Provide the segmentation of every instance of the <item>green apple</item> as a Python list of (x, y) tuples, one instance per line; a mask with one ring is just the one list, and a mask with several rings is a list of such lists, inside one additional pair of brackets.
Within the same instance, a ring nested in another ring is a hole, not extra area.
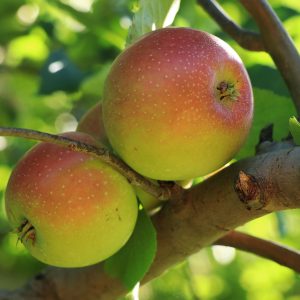
[[(6, 210), (9, 221), (14, 230), (18, 233), (18, 237), (33, 256), (46, 264), (62, 267), (82, 267), (100, 262), (118, 251), (126, 242), (133, 231), (137, 217), (138, 207), (135, 194), (131, 186), (125, 178), (111, 167), (100, 160), (88, 154), (71, 151), (70, 149), (58, 145), (47, 143), (40, 143), (27, 153), (20, 161), (12, 172), (6, 191)], [(91, 144), (96, 145), (97, 143), (91, 136), (81, 133), (69, 133), (65, 136)]]
[(130, 46), (117, 57), (112, 66), (105, 83), (103, 99), (103, 120), (108, 138), (113, 148), (124, 161), (140, 174), (156, 180), (184, 180), (208, 174), (223, 166), (237, 153), (247, 137), (251, 124), (253, 112), (253, 100), (251, 84), (244, 66), (239, 56), (227, 43), (208, 33), (187, 28), (163, 28), (146, 35)]

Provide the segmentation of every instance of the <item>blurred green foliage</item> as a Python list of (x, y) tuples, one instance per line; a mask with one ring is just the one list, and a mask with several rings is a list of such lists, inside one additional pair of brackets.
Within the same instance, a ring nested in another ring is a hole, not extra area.
[[(0, 125), (29, 128), (55, 133), (72, 130), (86, 110), (101, 99), (103, 82), (114, 58), (124, 47), (135, 1), (115, 0), (1, 0), (0, 5)], [(141, 300), (206, 299), (223, 300), (227, 299), (252, 300), (300, 300), (300, 279), (297, 274), (272, 262), (228, 248), (213, 247), (196, 254), (141, 289)], [(295, 112), (287, 89), (268, 54), (250, 52), (242, 49), (221, 30), (193, 0), (183, 0), (174, 25), (197, 28), (213, 33), (224, 39), (235, 48), (242, 58), (248, 70), (255, 89), (254, 93), (257, 101), (254, 125), (249, 138), (239, 157), (253, 155), (260, 129), (271, 122), (275, 124), (275, 139), (281, 139), (288, 134), (288, 117)], [(27, 254), (22, 245), (16, 243), (16, 236), (11, 233), (5, 218), (3, 206), (5, 186), (12, 168), (25, 151), (32, 146), (33, 142), (17, 139), (0, 137), (0, 288), (12, 289), (20, 286), (30, 277), (44, 267)], [(299, 248), (300, 227), (300, 215), (298, 211), (290, 211), (279, 215), (271, 215), (249, 223), (240, 229), (258, 236), (282, 242), (293, 247)], [(300, 0), (269, 0), (300, 51)], [(255, 29), (255, 25), (244, 9), (234, 0), (219, 1), (236, 22), (245, 27)]]

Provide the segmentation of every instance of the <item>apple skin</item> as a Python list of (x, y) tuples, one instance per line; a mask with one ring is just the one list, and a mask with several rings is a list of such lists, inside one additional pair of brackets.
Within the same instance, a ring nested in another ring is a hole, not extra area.
[(109, 148), (111, 147), (107, 138), (107, 137), (102, 119), (102, 106), (101, 102), (99, 102), (88, 110), (79, 121), (76, 131), (86, 133), (92, 136), (98, 141), (102, 144)]
[(159, 180), (183, 180), (205, 175), (221, 167), (233, 157), (245, 141), (251, 125), (253, 110), (253, 98), (251, 85), (247, 73), (239, 56), (227, 43), (209, 33), (186, 28), (163, 28), (148, 34), (129, 47), (117, 57), (112, 66), (104, 86), (103, 107), (103, 120), (108, 138), (113, 148), (127, 164), (144, 176)]
[[(133, 231), (137, 217), (138, 207), (135, 194), (131, 186), (123, 176), (99, 159), (84, 153), (75, 152), (58, 145), (47, 143), (40, 143), (27, 153), (18, 164), (11, 175), (6, 192), (6, 210), (9, 222), (14, 229), (19, 232), (19, 238), (34, 257), (47, 264), (62, 267), (81, 267), (90, 265), (100, 262), (118, 251), (126, 242)], [(69, 133), (64, 135), (96, 146), (96, 141), (89, 135), (81, 133)], [(26, 220), (34, 227), (34, 231), (29, 232), (22, 237), (22, 226)]]
[[(102, 106), (101, 102), (95, 105), (87, 111), (87, 112), (81, 119), (77, 127), (76, 131), (86, 133), (92, 136), (99, 142), (104, 145), (108, 148), (112, 150), (112, 148), (108, 140), (105, 130), (103, 122), (102, 113)], [(157, 198), (146, 192), (140, 188), (133, 186), (134, 190), (138, 198), (142, 203), (145, 210), (149, 211), (159, 206), (162, 203)]]

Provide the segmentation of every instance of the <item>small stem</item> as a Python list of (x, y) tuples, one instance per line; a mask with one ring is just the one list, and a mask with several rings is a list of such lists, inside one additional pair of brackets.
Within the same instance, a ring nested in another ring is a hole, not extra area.
[(231, 231), (226, 235), (219, 239), (213, 244), (228, 246), (236, 248), (244, 251), (249, 252), (274, 261), (299, 273), (300, 273), (300, 252), (282, 245), (266, 240), (252, 236), (248, 234), (236, 231)]
[(25, 239), (25, 243), (28, 239), (31, 239), (33, 244), (35, 241), (35, 230), (32, 224), (27, 220), (26, 221), (22, 223), (20, 227), (18, 229), (18, 240), (20, 240), (23, 244), (24, 242)]
[(209, 14), (224, 31), (228, 34), (242, 47), (248, 50), (253, 51), (264, 51), (265, 49), (262, 39), (259, 33), (254, 32), (244, 29), (234, 22), (222, 8), (215, 0), (197, 0), (198, 4), (202, 6), (205, 11)]
[(14, 128), (4, 127), (0, 127), (0, 136), (5, 136), (18, 137), (28, 139), (35, 140), (43, 142), (56, 144), (65, 147), (67, 147), (74, 151), (85, 153), (92, 155), (100, 159), (115, 169), (128, 179), (128, 180), (132, 185), (140, 187), (147, 192), (155, 197), (160, 200), (167, 200), (171, 198), (172, 191), (170, 188), (158, 186), (145, 178), (136, 172), (131, 168), (127, 165), (120, 159), (114, 155), (107, 149), (103, 147), (98, 147), (75, 140), (65, 137), (28, 129)]
[(291, 38), (277, 15), (272, 8), (268, 1), (264, 0), (257, 0), (253, 1), (243, 0), (239, 0), (255, 21), (259, 28), (262, 39), (268, 53), (269, 53), (286, 83), (288, 87), (299, 116), (300, 112), (300, 78), (299, 74), (300, 66), (300, 56)]

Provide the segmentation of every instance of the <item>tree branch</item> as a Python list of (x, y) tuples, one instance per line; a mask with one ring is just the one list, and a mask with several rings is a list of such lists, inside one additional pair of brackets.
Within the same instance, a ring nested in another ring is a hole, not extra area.
[(299, 115), (300, 113), (300, 78), (299, 74), (300, 66), (300, 56), (295, 46), (288, 33), (287, 33), (278, 17), (266, 0), (257, 0), (253, 1), (245, 0), (239, 0), (252, 16), (258, 25), (266, 50), (271, 56), (285, 81), (288, 87)]
[(228, 34), (242, 47), (248, 50), (255, 51), (264, 51), (265, 49), (263, 42), (261, 38), (260, 34), (247, 30), (241, 27), (233, 21), (230, 17), (215, 0), (197, 0), (198, 4), (200, 4), (203, 8), (217, 23), (224, 31)]
[[(176, 202), (168, 201), (160, 212), (152, 218), (157, 231), (158, 245), (157, 255), (151, 268), (142, 283), (149, 281), (158, 276), (173, 265), (183, 260), (188, 256), (213, 243), (235, 228), (249, 221), (275, 211), (296, 208), (300, 208), (300, 147), (267, 153), (245, 160), (237, 162), (204, 182), (186, 191), (181, 200)], [(27, 284), (24, 288), (10, 293), (9, 299), (38, 300), (71, 299), (75, 300), (84, 299), (89, 300), (100, 299), (113, 300), (127, 292), (118, 280), (108, 277), (102, 269), (102, 265), (98, 264), (87, 268), (71, 269), (48, 268), (45, 273)], [(257, 182), (253, 187), (249, 181), (249, 189), (241, 189), (247, 197), (242, 198), (243, 193), (236, 193), (236, 183), (242, 180), (239, 176), (241, 170)], [(248, 203), (253, 200), (249, 195), (258, 195), (262, 205), (253, 207)], [(256, 193), (246, 193), (252, 190), (257, 189)], [(7, 299), (1, 296), (0, 300)]]
[(177, 186), (173, 187), (166, 186), (162, 187), (155, 184), (142, 176), (127, 165), (120, 159), (111, 153), (107, 148), (103, 147), (98, 147), (74, 140), (70, 138), (62, 136), (50, 134), (34, 130), (16, 128), (0, 127), (0, 136), (6, 136), (17, 137), (51, 143), (67, 147), (74, 151), (76, 151), (89, 154), (101, 159), (103, 161), (111, 166), (125, 176), (132, 185), (140, 187), (147, 192), (155, 197), (160, 200), (167, 200), (171, 198), (172, 191), (177, 194), (179, 189)]
[(287, 32), (284, 28), (280, 20), (269, 4), (266, 0), (257, 0), (253, 1), (245, 0), (239, 0), (242, 4), (252, 16), (256, 22), (260, 30), (260, 34), (243, 29), (232, 20), (215, 0), (196, 0), (203, 8), (219, 25), (227, 33), (241, 46), (246, 49), (254, 51), (262, 51), (264, 50), (269, 53), (281, 74), (288, 87), (297, 110), (299, 116), (300, 112), (300, 78), (299, 74), (300, 66), (300, 56), (292, 40)]
[(233, 247), (241, 250), (255, 254), (260, 256), (274, 261), (281, 265), (285, 266), (299, 273), (300, 273), (300, 252), (294, 250), (282, 245), (246, 234), (241, 232), (235, 231), (231, 231), (223, 237), (215, 242), (216, 245), (221, 245)]

